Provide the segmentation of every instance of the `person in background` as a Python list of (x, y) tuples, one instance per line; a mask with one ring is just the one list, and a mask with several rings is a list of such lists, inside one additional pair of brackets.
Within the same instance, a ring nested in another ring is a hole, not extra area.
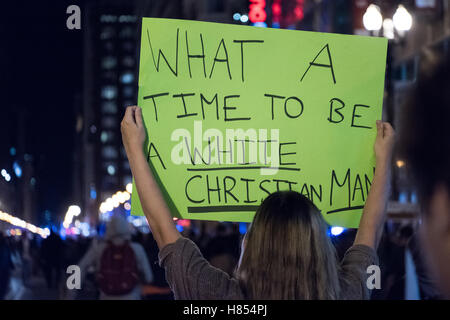
[(231, 276), (235, 268), (236, 264), (238, 260), (233, 254), (234, 252), (229, 233), (227, 225), (223, 223), (219, 223), (216, 228), (215, 235), (211, 238), (206, 247), (205, 254), (205, 258), (209, 261), (211, 265), (220, 269), (226, 272)]
[(383, 228), (387, 203), (390, 192), (389, 186), (392, 150), (394, 142), (394, 129), (387, 123), (376, 121), (377, 133), (374, 146), (376, 159), (376, 167), (373, 180), (362, 215), (358, 231), (353, 245), (346, 253), (342, 261), (337, 260), (335, 249), (327, 235), (327, 224), (316, 206), (304, 196), (294, 191), (284, 191), (271, 194), (261, 204), (257, 210), (251, 226), (242, 243), (242, 253), (235, 277), (231, 277), (225, 272), (210, 265), (194, 242), (181, 236), (174, 224), (168, 207), (148, 165), (143, 146), (146, 137), (141, 108), (134, 106), (127, 108), (121, 124), (122, 138), (144, 213), (160, 250), (160, 264), (165, 268), (167, 280), (173, 291), (176, 299), (357, 299), (368, 299), (371, 295), (366, 283), (368, 277), (367, 268), (371, 265), (379, 265), (376, 250)]
[(78, 264), (80, 268), (82, 278), (81, 285), (82, 285), (89, 266), (93, 266), (95, 271), (97, 282), (99, 286), (101, 300), (141, 300), (141, 292), (140, 283), (151, 283), (153, 280), (153, 274), (149, 264), (147, 256), (141, 244), (136, 243), (131, 241), (131, 228), (128, 222), (122, 216), (113, 216), (106, 227), (105, 241), (98, 243), (94, 243)]
[(11, 257), (11, 252), (7, 241), (3, 234), (0, 231), (0, 300), (3, 300), (8, 291), (11, 274), (11, 270), (14, 268), (13, 263)]
[(397, 146), (400, 158), (405, 161), (406, 167), (418, 192), (420, 202), (422, 209), (422, 224), (420, 228), (421, 241), (430, 271), (441, 293), (450, 299), (450, 127), (449, 123), (450, 115), (450, 63), (448, 57), (440, 59), (430, 51), (425, 51), (421, 58), (420, 67), (416, 85), (409, 100), (405, 103), (400, 124), (399, 139)]
[(42, 269), (49, 289), (54, 289), (58, 286), (60, 279), (63, 265), (64, 251), (64, 244), (62, 239), (55, 232), (51, 231), (50, 235), (42, 241), (41, 251), (40, 253)]

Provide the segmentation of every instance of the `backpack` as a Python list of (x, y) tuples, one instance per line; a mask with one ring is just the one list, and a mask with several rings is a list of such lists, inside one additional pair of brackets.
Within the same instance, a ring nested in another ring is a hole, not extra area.
[(97, 275), (98, 284), (101, 291), (108, 295), (123, 295), (131, 292), (138, 283), (138, 273), (136, 257), (134, 252), (128, 241), (127, 241), (121, 245), (116, 245), (109, 241), (103, 252), (101, 258), (99, 271)]

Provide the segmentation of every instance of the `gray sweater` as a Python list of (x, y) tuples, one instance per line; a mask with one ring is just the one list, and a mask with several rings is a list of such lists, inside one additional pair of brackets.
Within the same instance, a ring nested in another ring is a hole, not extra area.
[[(166, 272), (166, 278), (174, 294), (175, 299), (184, 300), (207, 300), (211, 299), (218, 300), (241, 300), (245, 298), (237, 279), (231, 277), (226, 273), (210, 265), (208, 261), (203, 257), (199, 249), (194, 242), (181, 236), (175, 243), (169, 244), (162, 248), (159, 254), (159, 262), (161, 267), (165, 268)], [(378, 258), (374, 249), (364, 245), (355, 245), (348, 249), (341, 263), (340, 277), (341, 293), (340, 299), (346, 299), (361, 300), (370, 298), (370, 291), (367, 287), (366, 283), (368, 275), (366, 271), (369, 265), (378, 265)]]

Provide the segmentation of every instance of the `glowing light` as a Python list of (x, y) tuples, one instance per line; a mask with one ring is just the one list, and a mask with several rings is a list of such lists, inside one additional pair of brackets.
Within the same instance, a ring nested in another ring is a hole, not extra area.
[(131, 194), (132, 192), (132, 183), (128, 183), (126, 186), (126, 191)]
[(107, 217), (106, 213), (113, 210), (118, 207), (122, 204), (124, 205), (125, 210), (129, 211), (131, 208), (130, 202), (126, 202), (131, 198), (132, 187), (132, 183), (128, 183), (126, 186), (126, 190), (120, 191), (118, 191), (113, 195), (102, 202), (99, 207), (99, 214), (102, 214), (102, 217)]
[(405, 164), (406, 163), (402, 160), (397, 160), (396, 163), (397, 167), (400, 168), (404, 166)]
[(253, 26), (258, 27), (265, 27), (263, 28), (267, 27), (267, 24), (264, 22), (257, 22), (253, 24), (255, 25)]
[(381, 29), (382, 23), (383, 21), (381, 13), (379, 7), (373, 4), (371, 4), (367, 9), (363, 17), (363, 23), (365, 28), (370, 31), (376, 31)]
[(266, 2), (265, 0), (250, 0), (251, 4), (249, 6), (249, 12), (248, 16), (251, 22), (255, 23), (256, 22), (264, 22), (266, 19), (267, 15), (265, 10)]
[(330, 231), (333, 236), (337, 236), (341, 234), (345, 229), (343, 227), (337, 226), (333, 226), (332, 228), (331, 226), (331, 231)]
[(109, 165), (107, 168), (107, 171), (109, 175), (114, 175), (116, 171), (114, 166), (113, 165)]
[(22, 169), (18, 163), (16, 162), (14, 162), (13, 165), (13, 169), (16, 176), (20, 178), (22, 175)]
[(412, 25), (412, 17), (411, 15), (406, 9), (403, 5), (399, 5), (393, 17), (393, 23), (396, 29), (401, 32), (407, 31), (411, 29)]
[(241, 14), (239, 13), (234, 13), (233, 16), (233, 20), (239, 21), (241, 18)]
[[(25, 229), (33, 233), (39, 234), (41, 237), (46, 238), (49, 234), (50, 233), (48, 229), (48, 233), (44, 230), (33, 225), (19, 218), (13, 216), (5, 212), (1, 211), (0, 212), (0, 220), (8, 223), (14, 226), (19, 227), (23, 229)], [(21, 235), (22, 231), (19, 229), (15, 229), (17, 230), (13, 231), (13, 228), (10, 233), (12, 235)]]
[(389, 39), (394, 39), (394, 24), (392, 20), (393, 19), (385, 19), (383, 22), (383, 36)]
[(240, 19), (241, 22), (244, 23), (248, 22), (249, 19), (247, 15), (245, 15), (245, 14), (241, 16)]
[(69, 206), (64, 219), (63, 226), (66, 229), (68, 229), (73, 220), (73, 218), (81, 214), (81, 209), (79, 206), (75, 205), (70, 205), (72, 206)]

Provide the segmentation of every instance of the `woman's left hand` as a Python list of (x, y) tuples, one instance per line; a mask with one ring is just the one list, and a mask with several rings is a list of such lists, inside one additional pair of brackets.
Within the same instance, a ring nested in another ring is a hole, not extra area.
[(122, 120), (121, 125), (122, 140), (126, 151), (128, 156), (132, 153), (143, 150), (143, 145), (145, 141), (146, 137), (146, 133), (142, 117), (142, 109), (137, 106), (129, 106), (126, 110), (125, 114)]

